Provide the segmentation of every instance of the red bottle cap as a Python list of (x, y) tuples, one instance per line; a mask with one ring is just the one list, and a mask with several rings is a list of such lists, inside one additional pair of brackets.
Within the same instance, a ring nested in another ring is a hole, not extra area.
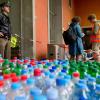
[(4, 74), (3, 76), (5, 80), (9, 79), (10, 78), (10, 74)]
[(73, 77), (77, 78), (81, 76), (80, 75), (78, 72), (74, 72), (73, 75)]
[(4, 85), (4, 81), (2, 80), (0, 80), (0, 87), (3, 87)]
[(30, 61), (26, 59), (25, 61), (24, 59), (24, 64), (25, 64), (29, 62)]
[(41, 70), (38, 68), (34, 70), (34, 76), (41, 76)]
[(19, 81), (19, 78), (17, 76), (12, 78), (12, 82), (14, 83)]
[(14, 60), (17, 60), (17, 57), (14, 57)]
[(11, 78), (16, 77), (16, 73), (12, 73), (10, 74)]
[(28, 77), (26, 75), (22, 75), (21, 78), (22, 81), (26, 81)]
[(36, 63), (31, 61), (30, 63), (33, 67), (34, 65), (35, 67)]

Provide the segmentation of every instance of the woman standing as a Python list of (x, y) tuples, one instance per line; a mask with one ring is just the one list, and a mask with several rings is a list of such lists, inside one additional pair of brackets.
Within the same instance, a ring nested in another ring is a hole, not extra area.
[(83, 50), (83, 47), (82, 38), (84, 35), (82, 32), (82, 30), (80, 24), (80, 17), (76, 16), (72, 19), (71, 25), (70, 23), (70, 28), (71, 26), (73, 30), (76, 35), (77, 39), (76, 37), (76, 41), (70, 44), (69, 45), (69, 52), (71, 56), (71, 60), (75, 60), (76, 58), (77, 61), (82, 60), (82, 56), (84, 48)]

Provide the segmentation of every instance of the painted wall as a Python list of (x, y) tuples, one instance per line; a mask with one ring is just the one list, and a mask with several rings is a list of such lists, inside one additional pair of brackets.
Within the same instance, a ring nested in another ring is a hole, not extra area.
[[(73, 2), (72, 2), (72, 7), (70, 8), (70, 6), (69, 6), (69, 0), (62, 0), (62, 16), (63, 18), (62, 18), (62, 23), (64, 24), (62, 25), (63, 30), (66, 30), (66, 28), (68, 27), (68, 23), (70, 23), (71, 19), (74, 16), (74, 5)], [(72, 1), (73, 1), (73, 0)]]
[(75, 8), (75, 15), (77, 15), (81, 17), (82, 19), (82, 26), (88, 26), (89, 24), (89, 22), (87, 20), (87, 16), (92, 13), (95, 13), (97, 16), (99, 20), (100, 18), (100, 0), (74, 0)]
[(37, 58), (41, 58), (46, 57), (47, 53), (47, 49), (48, 39), (48, 0), (35, 0), (35, 13), (36, 19), (35, 20), (36, 34), (36, 54)]

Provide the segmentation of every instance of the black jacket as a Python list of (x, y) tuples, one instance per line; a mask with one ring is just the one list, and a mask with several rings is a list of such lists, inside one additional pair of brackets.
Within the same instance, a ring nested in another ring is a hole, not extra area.
[(9, 17), (2, 13), (0, 13), (0, 33), (1, 31), (4, 35), (5, 36), (1, 38), (10, 39), (11, 35), (11, 23)]

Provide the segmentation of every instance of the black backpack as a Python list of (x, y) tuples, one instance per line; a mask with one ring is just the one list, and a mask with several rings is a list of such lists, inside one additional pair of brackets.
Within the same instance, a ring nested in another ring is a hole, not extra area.
[(67, 30), (63, 32), (63, 38), (66, 45), (68, 45), (75, 42), (77, 38), (76, 33), (73, 28), (73, 27), (70, 26)]

